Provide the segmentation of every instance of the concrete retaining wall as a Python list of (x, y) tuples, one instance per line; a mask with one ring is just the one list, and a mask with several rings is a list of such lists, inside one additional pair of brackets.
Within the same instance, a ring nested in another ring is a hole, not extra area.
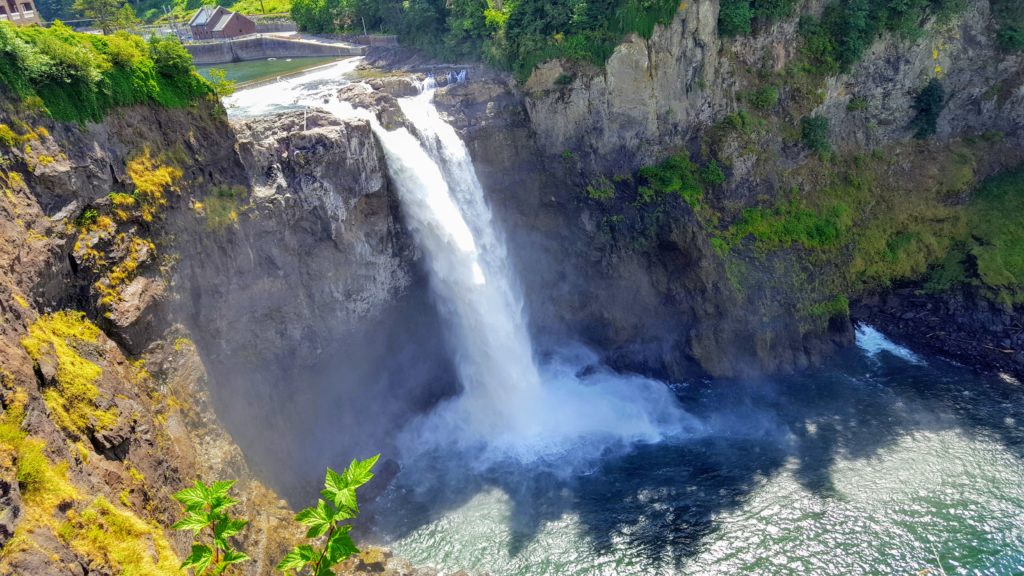
[(224, 42), (192, 44), (186, 45), (196, 65), (208, 65), (271, 58), (289, 58), (331, 56), (356, 56), (365, 54), (366, 48), (362, 46), (311, 42), (266, 36), (252, 36)]
[(285, 32), (292, 32), (297, 31), (297, 26), (295, 22), (290, 20), (277, 19), (273, 20), (267, 20), (264, 21), (256, 20), (256, 29), (258, 33)]

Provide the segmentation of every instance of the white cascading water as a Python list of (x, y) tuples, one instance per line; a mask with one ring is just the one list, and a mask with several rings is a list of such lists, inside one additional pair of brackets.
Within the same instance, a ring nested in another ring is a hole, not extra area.
[(442, 119), (433, 104), (433, 82), (428, 80), (420, 96), (398, 100), (416, 135), (404, 128), (386, 131), (372, 114), (335, 101), (324, 107), (341, 117), (357, 116), (369, 120), (384, 149), (391, 178), (396, 185), (409, 228), (426, 255), (427, 267), (442, 315), (446, 322), (463, 392), (412, 425), (404, 432), (404, 448), (416, 452), (450, 448), (454, 442), (463, 448), (480, 447), (486, 451), (478, 463), (510, 457), (524, 462), (545, 459), (570, 453), (586, 461), (610, 447), (660, 440), (670, 435), (698, 432), (700, 426), (679, 408), (674, 396), (663, 383), (635, 376), (618, 375), (599, 366), (595, 355), (578, 347), (564, 349), (550, 362), (538, 366), (527, 327), (523, 302), (503, 240), (497, 230), (466, 147), (453, 128)]

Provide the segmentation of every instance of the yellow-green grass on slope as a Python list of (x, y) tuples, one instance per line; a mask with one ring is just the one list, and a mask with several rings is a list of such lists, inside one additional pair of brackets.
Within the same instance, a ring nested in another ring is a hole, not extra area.
[(74, 511), (68, 512), (67, 519), (57, 531), (58, 536), (77, 553), (88, 558), (98, 566), (106, 566), (122, 576), (180, 576), (179, 561), (160, 527), (145, 522), (129, 511), (116, 507), (103, 497), (98, 497), (87, 507), (79, 513)]
[(85, 318), (82, 312), (63, 311), (42, 316), (30, 326), (28, 334), (21, 343), (32, 359), (37, 363), (48, 361), (51, 353), (57, 362), (56, 378), (57, 386), (46, 388), (43, 392), (44, 402), (57, 424), (67, 432), (81, 436), (89, 429), (98, 430), (108, 429), (116, 423), (118, 415), (114, 408), (104, 410), (97, 407), (96, 402), (99, 396), (99, 391), (94, 382), (102, 375), (102, 368), (80, 355), (81, 348), (97, 342), (101, 330)]

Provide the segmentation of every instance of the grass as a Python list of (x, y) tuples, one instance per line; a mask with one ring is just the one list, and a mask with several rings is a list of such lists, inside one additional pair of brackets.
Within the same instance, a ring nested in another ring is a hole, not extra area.
[(265, 14), (285, 14), (290, 12), (292, 3), (291, 0), (262, 0), (239, 0), (228, 6), (231, 10), (239, 13), (260, 15)]
[(43, 396), (46, 405), (56, 423), (67, 432), (77, 436), (84, 436), (87, 430), (103, 430), (111, 428), (116, 422), (118, 415), (115, 408), (103, 410), (95, 406), (100, 392), (95, 383), (103, 373), (101, 368), (81, 355), (82, 349), (97, 342), (100, 331), (79, 312), (62, 311), (42, 316), (29, 326), (28, 334), (20, 343), (37, 364), (49, 361), (57, 361), (56, 386), (44, 389)]
[(943, 289), (962, 284), (978, 286), (989, 298), (1006, 305), (1024, 304), (1024, 231), (1019, 224), (1019, 215), (1024, 208), (1024, 168), (992, 178), (984, 183), (973, 201), (966, 209), (965, 224), (958, 240), (931, 274), (928, 285), (932, 289)]
[(781, 202), (770, 208), (752, 207), (743, 210), (739, 219), (723, 235), (733, 246), (748, 237), (753, 239), (756, 247), (761, 250), (776, 249), (796, 245), (811, 249), (831, 249), (839, 245), (852, 223), (850, 210), (843, 202), (836, 202), (824, 209), (811, 209), (797, 198)]
[(29, 436), (21, 427), (25, 414), (27, 396), (23, 390), (18, 389), (13, 392), (12, 399), (0, 416), (0, 466), (16, 466), (15, 473), (22, 499), (23, 508), (20, 520), (13, 537), (0, 552), (0, 558), (5, 559), (30, 546), (29, 536), (37, 530), (48, 528), (52, 530), (57, 526), (55, 515), (60, 506), (73, 502), (79, 498), (78, 490), (67, 480), (67, 463), (55, 464), (45, 454), (46, 445), (43, 440)]
[(58, 536), (76, 552), (91, 560), (93, 569), (102, 567), (122, 576), (180, 576), (179, 560), (159, 526), (148, 524), (131, 512), (117, 507), (104, 498), (98, 497), (79, 513), (73, 511), (68, 513), (67, 520), (58, 530)]
[(201, 212), (205, 215), (207, 227), (213, 231), (222, 231), (237, 223), (241, 206), (241, 202), (247, 195), (247, 191), (241, 187), (221, 187), (216, 189), (200, 203), (196, 203), (196, 210)]

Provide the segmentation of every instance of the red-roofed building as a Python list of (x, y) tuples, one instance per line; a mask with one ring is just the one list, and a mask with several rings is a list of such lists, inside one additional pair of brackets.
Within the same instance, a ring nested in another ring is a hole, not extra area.
[(189, 26), (194, 40), (224, 39), (256, 33), (256, 25), (252, 20), (241, 14), (229, 11), (220, 6), (206, 6), (199, 9), (190, 21)]

